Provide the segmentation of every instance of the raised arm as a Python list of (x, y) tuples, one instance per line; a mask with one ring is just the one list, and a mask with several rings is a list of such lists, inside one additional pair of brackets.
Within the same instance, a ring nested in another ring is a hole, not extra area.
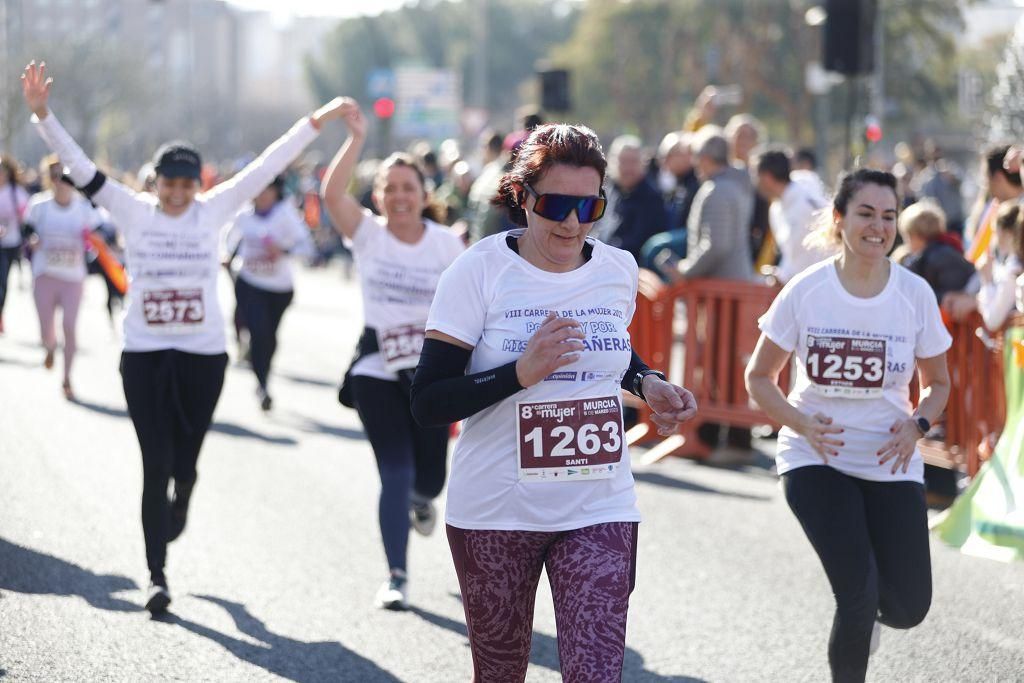
[(214, 216), (213, 222), (220, 224), (227, 222), (246, 202), (251, 200), (258, 194), (297, 157), (306, 146), (316, 138), (323, 124), (341, 117), (345, 98), (336, 98), (294, 124), (292, 128), (274, 142), (256, 159), (230, 180), (219, 185), (202, 196), (201, 200)]
[(48, 108), (48, 100), (53, 80), (47, 76), (45, 62), (38, 64), (33, 60), (25, 69), (21, 77), (24, 98), (33, 114), (33, 121), (41, 138), (69, 170), (69, 174), (76, 185), (91, 199), (108, 210), (119, 225), (129, 226), (138, 222), (133, 212), (149, 209), (150, 202), (116, 181), (107, 178), (96, 166), (67, 132)]
[(349, 136), (336, 155), (323, 179), (321, 195), (325, 207), (336, 230), (347, 238), (352, 239), (363, 215), (362, 207), (356, 199), (349, 193), (348, 188), (365, 142), (367, 127), (365, 118), (355, 101), (347, 98), (342, 117), (349, 131)]

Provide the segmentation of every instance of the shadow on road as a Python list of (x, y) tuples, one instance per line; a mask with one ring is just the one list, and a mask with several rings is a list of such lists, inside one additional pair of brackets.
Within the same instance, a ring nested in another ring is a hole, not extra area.
[(0, 537), (0, 592), (5, 591), (37, 595), (77, 596), (82, 598), (93, 607), (106, 610), (124, 612), (141, 611), (141, 606), (114, 596), (115, 593), (127, 590), (138, 590), (137, 584), (129, 578), (113, 575), (99, 575), (69, 562), (10, 542)]
[(13, 365), (25, 368), (42, 368), (42, 361), (28, 361), (23, 359), (7, 358), (0, 356), (0, 364), (9, 365)]
[(172, 613), (159, 617), (158, 621), (176, 625), (219, 644), (239, 659), (260, 667), (271, 673), (298, 683), (328, 680), (398, 683), (399, 679), (366, 658), (333, 641), (305, 642), (289, 638), (269, 631), (263, 622), (252, 615), (244, 605), (212, 596), (197, 594), (196, 598), (210, 602), (226, 610), (240, 632), (260, 642), (255, 644), (226, 635), (208, 627), (184, 619)]
[(128, 418), (127, 409), (118, 407), (104, 405), (95, 403), (76, 397), (71, 403), (91, 411), (108, 416), (122, 418)]
[(302, 375), (275, 373), (275, 376), (294, 383), (329, 388), (336, 390), (339, 384), (339, 380), (327, 380), (319, 378), (300, 376)]
[(769, 501), (771, 497), (736, 492), (724, 491), (699, 484), (667, 476), (660, 473), (648, 471), (633, 472), (634, 479), (639, 482), (698, 493), (711, 494), (753, 501)]
[[(624, 659), (622, 680), (631, 682), (658, 681), (665, 681), (673, 683), (707, 683), (702, 679), (683, 676), (661, 676), (645, 669), (642, 655), (637, 651), (627, 647)], [(560, 673), (560, 663), (556, 638), (533, 631), (529, 663)], [(434, 625), (456, 633), (464, 637), (468, 637), (466, 627), (464, 623), (412, 606), (409, 611), (426, 621)], [(467, 666), (472, 665), (467, 660)], [(466, 657), (470, 658), (468, 651)]]
[(299, 444), (294, 438), (286, 436), (272, 436), (259, 433), (238, 424), (222, 422), (215, 422), (210, 426), (210, 431), (230, 436), (258, 440), (270, 444), (291, 446)]
[(297, 419), (294, 426), (304, 432), (324, 434), (350, 440), (366, 440), (366, 435), (363, 430), (344, 427), (323, 423), (318, 420), (294, 413), (293, 414)]

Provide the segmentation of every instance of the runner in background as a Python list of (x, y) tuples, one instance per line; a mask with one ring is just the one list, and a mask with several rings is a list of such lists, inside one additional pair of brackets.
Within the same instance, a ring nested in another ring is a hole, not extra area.
[(77, 347), (76, 329), (78, 313), (86, 274), (85, 243), (88, 234), (99, 226), (100, 218), (89, 202), (77, 193), (69, 177), (63, 175), (63, 166), (56, 155), (49, 155), (40, 163), (45, 190), (31, 198), (25, 218), (23, 232), (31, 248), (34, 298), (40, 323), (41, 338), (45, 351), (44, 368), (53, 368), (57, 341), (55, 319), (57, 307), (61, 308), (62, 316), (64, 362), (62, 387), (64, 395), (69, 401), (74, 399), (71, 381), (71, 371)]
[(257, 394), (262, 410), (269, 411), (273, 404), (267, 387), (271, 364), (277, 345), (277, 331), (285, 311), (293, 300), (294, 279), (288, 255), (300, 254), (312, 256), (313, 247), (308, 228), (284, 194), (284, 178), (280, 175), (253, 200), (253, 205), (237, 216), (227, 234), (226, 243), (229, 253), (237, 252), (241, 258), (241, 267), (235, 279), (235, 293), (240, 315), (248, 330), (251, 365), (258, 381)]
[(5, 155), (0, 158), (0, 335), (4, 332), (3, 314), (7, 296), (10, 268), (19, 259), (22, 246), (22, 219), (29, 200), (29, 193), (20, 185), (18, 163), (12, 158)]
[(462, 595), (476, 681), (523, 681), (528, 667), (537, 584), (546, 569), (554, 601), (561, 672), (565, 681), (605, 683), (621, 681), (628, 605), (635, 578), (639, 513), (624, 432), (621, 393), (626, 388), (653, 407), (660, 434), (667, 434), (697, 413), (693, 396), (648, 367), (633, 353), (627, 328), (634, 313), (639, 269), (632, 255), (588, 236), (605, 211), (604, 182), (606, 162), (596, 135), (589, 128), (558, 124), (538, 126), (523, 143), (495, 198), (521, 228), (480, 240), (443, 274), (428, 318), (426, 339), (412, 391), (414, 415), (421, 424), (443, 425), (466, 419), (455, 449), (447, 503), (447, 532)]
[[(167, 143), (155, 154), (155, 193), (137, 193), (101, 173), (47, 108), (52, 80), (46, 77), (45, 66), (31, 62), (22, 76), (23, 92), (40, 136), (69, 168), (71, 179), (98, 205), (106, 208), (123, 233), (131, 283), (125, 316), (121, 370), (127, 406), (141, 446), (143, 465), (142, 516), (150, 583), (144, 606), (153, 613), (165, 612), (171, 599), (164, 570), (167, 545), (184, 530), (190, 499), (196, 479), (196, 462), (222, 388), (227, 360), (223, 319), (217, 295), (222, 227), (316, 138), (323, 123), (340, 116), (340, 101), (331, 102), (301, 120), (235, 177), (208, 192), (198, 193), (201, 164), (199, 154), (185, 143)], [(168, 501), (169, 480), (174, 479), (174, 498)]]
[[(922, 458), (916, 444), (943, 411), (951, 388), (945, 355), (951, 344), (933, 292), (925, 280), (887, 258), (895, 240), (898, 202), (896, 178), (891, 174), (862, 168), (842, 178), (822, 232), (823, 240), (842, 248), (840, 255), (811, 267), (789, 281), (760, 322), (762, 334), (746, 372), (748, 392), (772, 420), (781, 424), (776, 462), (788, 502), (823, 564), (837, 603), (827, 652), (834, 682), (864, 681), (870, 653), (877, 647), (878, 623), (904, 630), (920, 624), (929, 610), (932, 584)], [(779, 374), (797, 355), (797, 379), (788, 399), (777, 385)], [(916, 367), (921, 396), (916, 409), (910, 402), (909, 389)]]
[(407, 546), (410, 524), (423, 535), (432, 533), (437, 519), (432, 500), (439, 495), (445, 483), (448, 435), (448, 426), (422, 427), (415, 422), (410, 411), (409, 385), (420, 354), (427, 315), (440, 275), (464, 249), (460, 239), (438, 222), (426, 188), (424, 175), (409, 155), (395, 154), (383, 162), (377, 172), (372, 197), (380, 217), (362, 207), (347, 191), (366, 138), (366, 121), (356, 102), (347, 99), (342, 111), (350, 135), (334, 159), (323, 180), (322, 199), (333, 224), (352, 249), (360, 276), (365, 324), (356, 357), (346, 375), (340, 396), (342, 403), (357, 410), (374, 452), (382, 484), (378, 512), (389, 577), (376, 593), (375, 605), (390, 609), (405, 609), (408, 604)]

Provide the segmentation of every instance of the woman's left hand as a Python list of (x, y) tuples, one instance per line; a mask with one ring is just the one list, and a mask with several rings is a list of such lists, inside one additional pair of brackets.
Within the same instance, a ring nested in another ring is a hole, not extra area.
[(879, 458), (879, 466), (893, 460), (891, 473), (895, 474), (902, 465), (902, 473), (907, 472), (918, 441), (922, 436), (915, 422), (911, 419), (897, 420), (891, 427), (889, 431), (893, 435), (876, 454)]
[(647, 403), (653, 411), (651, 419), (658, 427), (658, 433), (663, 436), (668, 436), (675, 432), (679, 425), (695, 417), (697, 413), (697, 403), (691, 392), (682, 387), (670, 383), (661, 379), (654, 375), (647, 375), (643, 381), (643, 393)]

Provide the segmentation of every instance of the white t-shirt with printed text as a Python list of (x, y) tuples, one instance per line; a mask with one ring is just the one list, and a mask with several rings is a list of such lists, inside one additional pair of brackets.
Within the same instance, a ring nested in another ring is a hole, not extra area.
[[(294, 276), (289, 255), (303, 252), (311, 254), (313, 250), (312, 240), (307, 226), (295, 208), (288, 200), (281, 200), (265, 216), (259, 216), (251, 206), (237, 215), (225, 239), (230, 252), (237, 246), (241, 264), (238, 276), (253, 286), (272, 292), (286, 292), (294, 289)], [(273, 259), (269, 256), (268, 241), (289, 254), (283, 254)]]
[(84, 249), (84, 236), (100, 225), (101, 220), (97, 212), (88, 201), (74, 194), (68, 206), (59, 205), (49, 190), (33, 196), (29, 204), (24, 223), (32, 225), (40, 241), (32, 256), (32, 270), (35, 277), (45, 275), (69, 282), (82, 282), (87, 274)]
[[(377, 331), (379, 337), (391, 331), (413, 326), (422, 333), (441, 273), (465, 250), (461, 239), (443, 226), (429, 220), (424, 220), (425, 232), (417, 243), (403, 242), (387, 229), (386, 220), (366, 210), (350, 243), (359, 271), (365, 325)], [(374, 353), (361, 358), (352, 369), (352, 374), (393, 381), (398, 379), (396, 373), (388, 370), (380, 353)]]
[[(907, 473), (891, 473), (892, 461), (879, 465), (876, 453), (891, 437), (889, 430), (893, 423), (913, 415), (908, 388), (915, 372), (916, 358), (934, 358), (951, 347), (951, 337), (943, 324), (933, 291), (924, 279), (891, 262), (889, 279), (881, 294), (866, 299), (851, 295), (840, 282), (835, 259), (829, 259), (799, 274), (785, 286), (758, 324), (765, 336), (785, 351), (795, 353), (797, 364), (796, 382), (787, 399), (801, 411), (808, 414), (822, 412), (845, 430), (838, 438), (846, 444), (838, 448), (839, 456), (829, 456), (828, 465), (853, 477), (875, 481), (923, 480), (923, 464), (919, 450), (914, 453)], [(793, 430), (784, 426), (779, 435), (776, 463), (779, 474), (804, 466), (825, 464), (804, 438)]]
[(534, 481), (520, 478), (517, 427), (517, 402), (592, 399), (621, 395), (620, 382), (631, 361), (631, 346), (627, 329), (635, 309), (638, 269), (631, 254), (591, 238), (587, 241), (594, 247), (591, 259), (573, 271), (557, 274), (536, 268), (509, 247), (505, 237), (521, 235), (521, 229), (483, 239), (461, 256), (442, 276), (426, 327), (451, 336), (474, 347), (467, 373), (483, 372), (516, 361), (549, 311), (577, 320), (583, 327), (587, 344), (580, 360), (559, 369), (548, 378), (466, 419), (455, 447), (449, 481), (446, 523), (465, 529), (556, 531), (575, 529), (599, 523), (640, 521), (626, 441), (621, 443), (621, 459), (609, 479)]

